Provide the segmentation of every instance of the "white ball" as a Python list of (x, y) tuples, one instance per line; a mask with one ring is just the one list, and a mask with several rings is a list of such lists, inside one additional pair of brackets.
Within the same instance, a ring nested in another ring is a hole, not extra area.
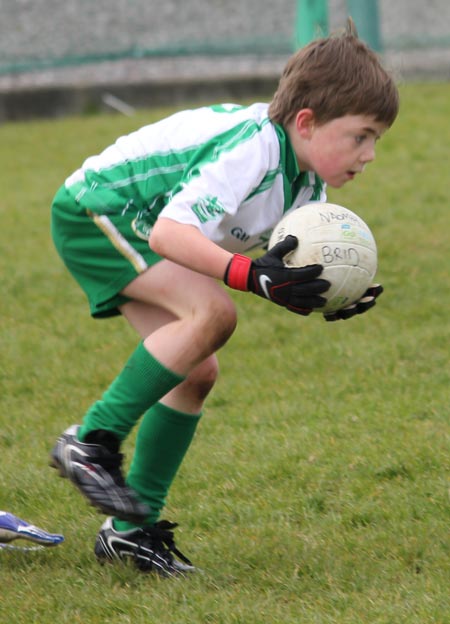
[(330, 289), (321, 295), (327, 299), (326, 307), (316, 309), (317, 312), (332, 312), (352, 304), (360, 298), (372, 283), (377, 269), (377, 250), (375, 240), (368, 226), (358, 215), (344, 207), (329, 203), (320, 203), (316, 202), (305, 205), (286, 214), (273, 230), (269, 243), (269, 249), (290, 234), (295, 235), (299, 242), (298, 247), (284, 257), (284, 264), (289, 267), (301, 267), (313, 264), (321, 264), (325, 268), (319, 277), (328, 280), (331, 284)]

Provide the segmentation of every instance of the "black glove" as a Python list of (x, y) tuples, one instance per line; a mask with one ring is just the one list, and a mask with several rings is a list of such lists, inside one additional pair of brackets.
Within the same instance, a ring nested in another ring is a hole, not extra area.
[(248, 257), (235, 254), (228, 265), (224, 279), (225, 283), (232, 288), (245, 291), (250, 291), (292, 311), (305, 316), (311, 313), (312, 309), (324, 306), (327, 300), (319, 295), (329, 289), (330, 283), (322, 279), (317, 279), (323, 269), (322, 265), (317, 264), (299, 268), (287, 268), (283, 262), (283, 257), (297, 247), (298, 239), (294, 236), (289, 235), (275, 246), (263, 256), (253, 261)]
[(376, 299), (384, 290), (381, 284), (373, 284), (357, 302), (347, 307), (328, 314), (324, 314), (325, 321), (347, 320), (355, 315), (364, 313), (364, 312), (376, 305)]

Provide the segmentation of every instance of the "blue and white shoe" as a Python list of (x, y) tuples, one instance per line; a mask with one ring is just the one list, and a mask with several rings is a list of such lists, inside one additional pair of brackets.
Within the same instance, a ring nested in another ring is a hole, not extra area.
[(7, 543), (20, 538), (45, 546), (55, 546), (64, 541), (63, 535), (49, 533), (17, 517), (10, 513), (4, 511), (0, 511), (0, 543)]

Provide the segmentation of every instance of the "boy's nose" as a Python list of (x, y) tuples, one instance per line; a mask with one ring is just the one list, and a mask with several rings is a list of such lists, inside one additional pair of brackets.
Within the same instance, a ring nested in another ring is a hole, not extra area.
[(376, 159), (375, 158), (375, 146), (370, 146), (372, 147), (367, 147), (362, 154), (360, 158), (361, 162), (365, 164), (371, 162)]

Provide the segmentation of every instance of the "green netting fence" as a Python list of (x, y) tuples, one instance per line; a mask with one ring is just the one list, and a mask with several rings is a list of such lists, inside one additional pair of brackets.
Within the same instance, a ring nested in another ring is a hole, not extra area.
[(426, 50), (436, 48), (450, 48), (450, 0), (395, 0), (269, 0), (133, 0), (0, 0), (0, 74), (16, 73), (111, 60), (198, 55), (206, 56), (225, 55), (287, 55), (310, 40), (344, 24), (346, 15), (351, 14), (357, 24), (360, 35), (376, 50)]

